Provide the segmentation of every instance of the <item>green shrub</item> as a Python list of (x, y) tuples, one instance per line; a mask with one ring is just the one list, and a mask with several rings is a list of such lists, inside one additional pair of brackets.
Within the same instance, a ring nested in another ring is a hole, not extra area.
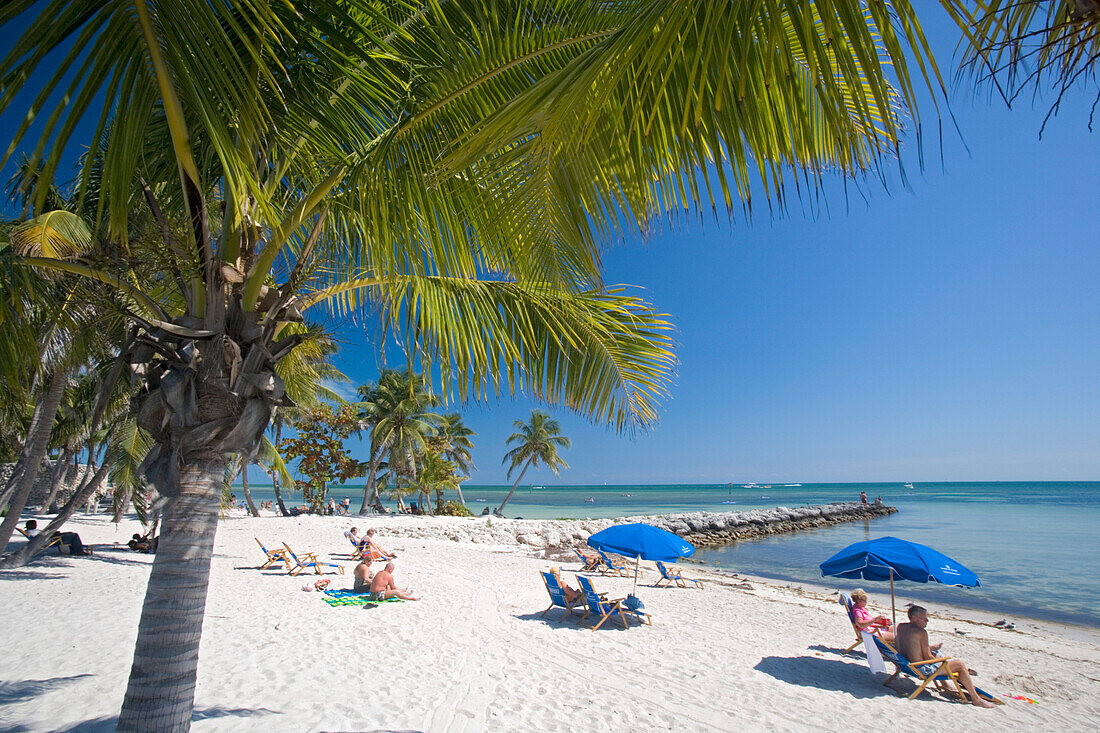
[(468, 517), (473, 515), (467, 507), (456, 501), (450, 500), (443, 503), (436, 512), (437, 515), (455, 516)]

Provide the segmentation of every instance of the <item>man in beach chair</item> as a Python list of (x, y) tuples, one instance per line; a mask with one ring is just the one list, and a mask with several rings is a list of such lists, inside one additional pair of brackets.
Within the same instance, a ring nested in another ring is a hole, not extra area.
[(684, 578), (678, 569), (669, 569), (660, 561), (655, 561), (656, 566), (661, 576), (654, 585), (659, 588), (662, 582), (667, 582), (670, 588), (673, 582), (679, 587), (688, 587), (686, 583), (694, 583), (696, 588), (702, 589), (703, 585), (701, 580), (688, 578)]
[(580, 572), (591, 572), (598, 571), (603, 562), (602, 558), (597, 555), (593, 556), (593, 555), (586, 554), (575, 548), (573, 548), (574, 553), (576, 554), (582, 563), (582, 567)]
[(308, 568), (312, 568), (318, 575), (322, 574), (322, 566), (336, 568), (340, 574), (344, 574), (344, 567), (338, 564), (319, 561), (315, 553), (303, 553), (300, 557), (294, 553), (284, 541), (283, 545), (291, 561), (287, 563), (288, 574), (292, 575), (296, 575)]
[(898, 625), (896, 632), (897, 649), (875, 635), (875, 641), (881, 653), (896, 666), (895, 673), (883, 684), (887, 685), (903, 672), (922, 680), (917, 690), (907, 697), (911, 699), (920, 694), (930, 683), (935, 682), (944, 690), (943, 684), (950, 680), (954, 685), (956, 694), (964, 701), (963, 690), (973, 705), (991, 709), (999, 701), (975, 687), (966, 664), (958, 659), (938, 656), (939, 644), (934, 651), (930, 646), (926, 628), (928, 621), (927, 610), (914, 604), (908, 611), (909, 622)]
[[(565, 612), (559, 620), (563, 620), (572, 614), (574, 608), (580, 608), (583, 596), (581, 592), (572, 589), (560, 582), (560, 577), (553, 571), (557, 568), (550, 571), (540, 571), (552, 603), (539, 617), (545, 617), (548, 612), (556, 607), (564, 608)], [(574, 592), (567, 594), (567, 589)]]
[(267, 557), (266, 561), (257, 569), (265, 569), (273, 565), (281, 562), (289, 569), (291, 562), (288, 557), (285, 549), (278, 549), (273, 551), (266, 548), (258, 538), (254, 538)]
[[(35, 537), (38, 533), (36, 520), (28, 520), (23, 528), (16, 527), (16, 530), (25, 538), (29, 541)], [(56, 534), (38, 551), (42, 552), (51, 547), (57, 546), (59, 554), (62, 553), (61, 540), (60, 535)]]
[(588, 609), (578, 622), (579, 623), (593, 614), (600, 616), (599, 621), (591, 628), (594, 632), (608, 619), (617, 616), (624, 628), (628, 628), (627, 618), (632, 617), (640, 622), (648, 625), (652, 624), (650, 615), (640, 610), (634, 610), (622, 605), (626, 598), (604, 600), (600, 598), (587, 577), (578, 574), (577, 579), (584, 597)]

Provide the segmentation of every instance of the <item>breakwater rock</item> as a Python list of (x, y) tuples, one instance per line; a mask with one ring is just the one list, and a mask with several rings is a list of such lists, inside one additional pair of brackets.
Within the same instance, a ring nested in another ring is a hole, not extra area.
[(634, 522), (645, 522), (665, 529), (683, 537), (697, 546), (715, 546), (744, 539), (896, 514), (897, 509), (880, 503), (864, 504), (854, 502), (792, 508), (782, 507), (735, 512), (697, 512), (677, 514), (625, 517), (612, 519), (528, 520), (483, 516), (468, 518), (421, 516), (406, 516), (361, 518), (364, 523), (377, 527), (387, 537), (403, 537), (505, 545), (519, 545), (542, 551), (549, 557), (570, 553), (572, 548), (582, 546), (590, 535), (613, 525)]

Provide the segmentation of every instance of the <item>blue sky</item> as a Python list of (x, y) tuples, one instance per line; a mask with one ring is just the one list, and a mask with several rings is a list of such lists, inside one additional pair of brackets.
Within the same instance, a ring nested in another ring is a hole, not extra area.
[[(643, 241), (616, 242), (606, 257), (606, 281), (641, 286), (646, 297), (675, 321), (679, 371), (656, 428), (628, 439), (562, 410), (551, 409), (574, 444), (564, 455), (571, 467), (557, 480), (547, 472), (529, 473), (525, 484), (995, 480), (1094, 480), (1100, 478), (1100, 317), (1100, 260), (1096, 192), (1100, 190), (1100, 137), (1088, 130), (1089, 108), (1095, 89), (1074, 94), (1038, 137), (1048, 102), (1026, 100), (1013, 110), (974, 92), (966, 79), (950, 97), (961, 137), (945, 119), (942, 145), (933, 135), (926, 140), (926, 168), (920, 171), (910, 142), (905, 158), (909, 187), (866, 183), (859, 194), (832, 181), (827, 187), (828, 210), (805, 213), (797, 201), (779, 218), (758, 207), (753, 220), (689, 222)], [(463, 408), (468, 424), (477, 431), (473, 483), (505, 483), (504, 442), (514, 419), (527, 417), (535, 403), (519, 398)], [(356, 384), (376, 378), (376, 345), (350, 324), (335, 324), (346, 345), (337, 362)], [(924, 22), (943, 66), (949, 68), (956, 35), (936, 13)], [(0, 137), (16, 124), (9, 114), (0, 120)], [(922, 107), (926, 127), (936, 127), (932, 108)]]

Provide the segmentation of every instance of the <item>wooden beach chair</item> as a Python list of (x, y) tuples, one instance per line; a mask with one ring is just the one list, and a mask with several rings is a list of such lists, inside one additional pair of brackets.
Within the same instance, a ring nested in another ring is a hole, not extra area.
[[(884, 658), (895, 666), (895, 672), (883, 684), (887, 686), (902, 673), (918, 679), (920, 683), (914, 692), (908, 695), (908, 699), (913, 699), (926, 689), (929, 684), (935, 683), (936, 688), (943, 694), (949, 696), (953, 694), (962, 702), (969, 702), (967, 691), (957, 682), (956, 675), (947, 668), (950, 657), (938, 657), (931, 659), (911, 662), (887, 642), (874, 635), (868, 635), (873, 639), (878, 650)], [(975, 686), (976, 693), (984, 699), (997, 704), (1004, 703), (983, 690)], [(919, 669), (923, 665), (937, 665), (929, 674), (925, 674)]]
[[(59, 554), (65, 554), (62, 546), (60, 533), (55, 533), (54, 536), (37, 552), (43, 552), (48, 548), (56, 546), (58, 549)], [(29, 542), (32, 538), (21, 527), (16, 527), (16, 530)]]
[(619, 564), (603, 551), (599, 549), (596, 549), (602, 560), (602, 565), (598, 568), (601, 573), (612, 573), (623, 576), (630, 576), (633, 570), (624, 564)]
[(540, 571), (546, 588), (551, 600), (551, 604), (539, 617), (545, 617), (548, 612), (556, 607), (564, 608), (565, 612), (559, 620), (563, 620), (568, 616), (572, 615), (574, 608), (580, 607), (580, 601), (576, 604), (570, 603), (566, 597), (562, 588), (553, 572), (547, 571)]
[(586, 555), (575, 548), (572, 548), (574, 552), (582, 562), (582, 568), (580, 572), (591, 572), (598, 571), (603, 563), (602, 557)]
[(850, 597), (845, 593), (839, 593), (839, 602), (844, 608), (846, 612), (848, 620), (856, 636), (856, 641), (844, 650), (844, 654), (850, 652), (863, 643), (863, 639), (860, 628), (856, 625), (856, 621), (853, 608), (853, 603)]
[(641, 623), (652, 625), (651, 618), (646, 612), (632, 610), (621, 605), (626, 598), (602, 600), (593, 587), (589, 578), (578, 574), (577, 579), (584, 596), (587, 608), (588, 609), (578, 622), (582, 621), (592, 615), (599, 616), (599, 621), (592, 627), (593, 631), (597, 630), (608, 618), (618, 617), (624, 628), (628, 628), (627, 617), (633, 617)]
[(259, 539), (253, 537), (267, 557), (266, 561), (257, 569), (265, 569), (275, 564), (282, 562), (288, 569), (290, 565), (290, 561), (287, 556), (286, 550), (280, 549), (272, 551), (267, 549)]
[(655, 564), (661, 576), (655, 583), (655, 587), (660, 587), (662, 582), (667, 582), (670, 588), (673, 582), (679, 587), (688, 587), (686, 583), (694, 583), (696, 588), (703, 589), (703, 584), (701, 580), (688, 578), (684, 578), (678, 569), (670, 569), (666, 567), (662, 561), (655, 561)]
[(326, 566), (337, 569), (340, 574), (344, 574), (344, 567), (338, 564), (319, 561), (315, 553), (303, 553), (300, 557), (294, 553), (284, 541), (283, 546), (293, 562), (293, 568), (289, 562), (287, 566), (289, 575), (296, 575), (311, 567), (318, 575), (322, 574), (322, 567)]

